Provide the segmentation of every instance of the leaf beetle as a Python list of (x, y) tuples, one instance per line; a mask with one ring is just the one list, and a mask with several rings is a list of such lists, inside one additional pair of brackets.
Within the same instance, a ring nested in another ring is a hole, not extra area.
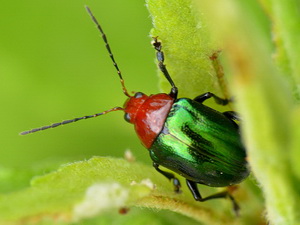
[(240, 183), (243, 180), (250, 174), (246, 158), (246, 152), (241, 140), (238, 124), (233, 121), (238, 118), (233, 111), (221, 112), (215, 110), (203, 104), (206, 99), (213, 98), (219, 104), (224, 105), (228, 104), (229, 100), (220, 98), (212, 93), (208, 92), (198, 96), (193, 99), (185, 98), (177, 98), (178, 93), (178, 89), (169, 74), (164, 62), (164, 56), (161, 43), (156, 36), (153, 39), (153, 46), (156, 51), (156, 57), (158, 61), (158, 67), (171, 85), (171, 90), (169, 94), (163, 93), (151, 95), (147, 95), (141, 92), (137, 92), (132, 96), (127, 92), (122, 75), (115, 60), (105, 34), (90, 9), (86, 6), (87, 11), (100, 32), (111, 59), (117, 71), (122, 86), (123, 92), (128, 98), (123, 107), (116, 107), (103, 112), (92, 115), (80, 117), (19, 133), (23, 135), (75, 122), (84, 119), (93, 118), (114, 111), (124, 111), (124, 119), (128, 122), (133, 124), (136, 132), (143, 145), (148, 149), (151, 158), (153, 162), (153, 167), (160, 173), (173, 182), (175, 192), (179, 192), (181, 185), (179, 181), (174, 174), (160, 169), (160, 166), (167, 168), (185, 178), (187, 185), (196, 201), (206, 201), (212, 199), (229, 197), (233, 204), (233, 208), (237, 214), (239, 207), (232, 195), (227, 191), (220, 192), (203, 198), (198, 189), (197, 184), (206, 185), (212, 187), (225, 187)]

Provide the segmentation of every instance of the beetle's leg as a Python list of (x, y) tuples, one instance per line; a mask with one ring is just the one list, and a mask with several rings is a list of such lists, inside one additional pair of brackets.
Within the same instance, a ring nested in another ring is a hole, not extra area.
[(240, 207), (239, 206), (231, 194), (227, 191), (225, 191), (211, 195), (207, 197), (203, 198), (202, 197), (199, 191), (196, 183), (187, 179), (186, 182), (188, 187), (192, 193), (193, 196), (196, 201), (204, 202), (205, 201), (213, 199), (221, 198), (225, 198), (229, 197), (233, 205), (233, 208), (236, 215), (239, 215), (239, 211)]
[(239, 129), (239, 125), (237, 124), (235, 120), (240, 121), (241, 119), (240, 117), (236, 112), (232, 111), (225, 111), (227, 112), (223, 112), (223, 116), (224, 115), (233, 122), (233, 123), (237, 128), (238, 129)]
[(206, 100), (212, 97), (213, 97), (216, 103), (222, 105), (226, 105), (230, 102), (232, 101), (229, 99), (225, 99), (221, 98), (210, 92), (207, 92), (194, 98), (194, 100), (200, 103), (202, 103)]
[(162, 72), (172, 87), (170, 94), (175, 100), (177, 98), (178, 90), (178, 89), (172, 79), (168, 72), (168, 71), (165, 64), (164, 63), (164, 53), (161, 51), (162, 47), (161, 42), (158, 41), (158, 37), (153, 37), (153, 41), (152, 44), (157, 52), (156, 53), (157, 61), (158, 59), (158, 64), (159, 68)]
[(181, 186), (180, 182), (174, 175), (174, 174), (164, 171), (160, 169), (159, 168), (159, 164), (158, 164), (154, 162), (153, 163), (153, 167), (160, 173), (170, 180), (172, 180), (173, 181), (174, 189), (175, 192), (178, 193), (180, 192), (180, 188)]
[(227, 111), (222, 113), (228, 118), (232, 120), (235, 120), (240, 121), (241, 119), (241, 117), (234, 111)]

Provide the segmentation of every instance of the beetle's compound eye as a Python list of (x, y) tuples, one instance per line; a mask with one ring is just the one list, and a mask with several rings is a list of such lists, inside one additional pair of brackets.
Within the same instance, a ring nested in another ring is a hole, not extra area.
[(144, 93), (140, 92), (136, 92), (134, 96), (136, 98), (140, 98), (144, 96)]
[(130, 113), (125, 113), (124, 116), (125, 121), (126, 121), (130, 123), (131, 118), (129, 114)]

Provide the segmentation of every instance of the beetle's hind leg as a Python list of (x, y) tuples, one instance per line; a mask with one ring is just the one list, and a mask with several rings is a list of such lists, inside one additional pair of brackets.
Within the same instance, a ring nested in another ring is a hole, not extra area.
[(213, 97), (216, 103), (222, 105), (226, 105), (233, 100), (229, 99), (225, 99), (221, 98), (210, 92), (207, 92), (194, 98), (194, 101), (196, 101), (200, 103), (202, 103), (206, 100), (212, 97)]
[(234, 120), (241, 121), (241, 117), (238, 115), (240, 114), (238, 114), (234, 111), (227, 111), (222, 113), (228, 118), (232, 120)]
[(239, 125), (235, 122), (237, 121), (241, 121), (241, 117), (234, 111), (225, 111), (227, 112), (223, 112), (223, 116), (224, 115), (233, 122), (235, 126), (239, 129)]
[(153, 163), (153, 167), (160, 173), (170, 180), (174, 181), (173, 182), (174, 187), (174, 191), (177, 193), (180, 193), (180, 190), (181, 186), (180, 182), (174, 175), (174, 174), (164, 171), (160, 169), (159, 168), (159, 164), (158, 164), (154, 162)]
[(198, 201), (203, 202), (208, 200), (221, 198), (225, 198), (229, 197), (233, 205), (233, 209), (235, 213), (238, 217), (239, 214), (239, 210), (240, 208), (239, 206), (232, 195), (228, 192), (230, 191), (225, 191), (214, 194), (204, 198), (203, 199), (199, 191), (196, 183), (187, 179), (186, 182), (188, 187), (192, 193), (193, 196), (196, 201)]

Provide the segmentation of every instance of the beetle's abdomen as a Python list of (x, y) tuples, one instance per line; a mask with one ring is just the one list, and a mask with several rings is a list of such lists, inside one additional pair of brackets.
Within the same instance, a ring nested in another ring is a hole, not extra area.
[(241, 141), (237, 125), (221, 113), (204, 105), (189, 99), (182, 98), (177, 100), (173, 105), (167, 118), (162, 131), (149, 149), (152, 160), (160, 165), (170, 169), (175, 172), (192, 181), (210, 186), (221, 187), (239, 183), (249, 175), (249, 171), (247, 167), (246, 156), (245, 150)]

